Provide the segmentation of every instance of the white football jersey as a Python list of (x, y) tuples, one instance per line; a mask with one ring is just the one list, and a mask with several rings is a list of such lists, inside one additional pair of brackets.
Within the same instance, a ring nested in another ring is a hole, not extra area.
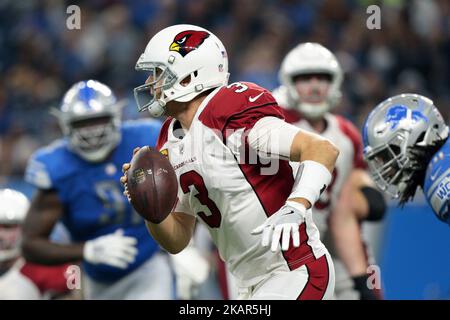
[(24, 264), (23, 260), (19, 259), (7, 272), (0, 277), (0, 300), (37, 300), (41, 299), (41, 295), (40, 291), (36, 285), (27, 277), (21, 273), (21, 269)]
[[(362, 151), (363, 149), (361, 137), (355, 126), (349, 121), (341, 116), (328, 113), (324, 116), (326, 123), (326, 130), (320, 133), (314, 130), (311, 126), (308, 121), (303, 118), (299, 112), (293, 109), (283, 109), (286, 121), (298, 127), (311, 132), (314, 132), (331, 141), (337, 146), (340, 151), (330, 183), (326, 191), (322, 193), (320, 198), (314, 206), (314, 220), (318, 227), (323, 237), (328, 229), (327, 224), (328, 219), (335, 205), (344, 184), (353, 169), (360, 168), (365, 168)], [(298, 163), (290, 163), (295, 173), (298, 168)]]
[(230, 271), (237, 279), (240, 286), (253, 286), (273, 272), (292, 270), (321, 257), (326, 251), (312, 218), (311, 210), (307, 211), (306, 217), (300, 226), (301, 245), (297, 248), (292, 247), (284, 252), (273, 253), (267, 248), (261, 247), (261, 235), (251, 235), (251, 231), (282, 207), (290, 194), (294, 181), (293, 173), (288, 161), (278, 160), (268, 163), (251, 153), (246, 138), (246, 134), (260, 118), (267, 116), (283, 118), (283, 114), (270, 92), (254, 84), (237, 82), (226, 87), (218, 88), (208, 95), (199, 108), (188, 131), (180, 133), (179, 124), (175, 119), (168, 118), (162, 127), (157, 146), (160, 151), (167, 156), (175, 170), (179, 183), (178, 202), (174, 211), (186, 213), (198, 217), (205, 223), (222, 257)]

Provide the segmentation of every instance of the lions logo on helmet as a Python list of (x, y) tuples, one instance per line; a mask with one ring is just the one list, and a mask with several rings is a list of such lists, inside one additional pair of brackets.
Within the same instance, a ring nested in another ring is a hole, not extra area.
[(372, 111), (365, 122), (363, 131), (364, 151), (364, 157), (369, 167), (372, 176), (380, 189), (384, 190), (394, 198), (404, 197), (409, 186), (419, 170), (424, 170), (427, 164), (417, 160), (417, 155), (415, 150), (419, 147), (423, 148), (433, 146), (436, 142), (446, 139), (448, 134), (448, 129), (441, 115), (430, 99), (416, 94), (402, 94), (390, 98), (382, 102)]
[(189, 53), (196, 49), (203, 43), (205, 39), (209, 37), (209, 33), (202, 31), (189, 30), (178, 33), (175, 37), (174, 40), (170, 46), (169, 51), (175, 51), (179, 53), (184, 57)]
[(407, 106), (402, 105), (395, 105), (388, 110), (386, 114), (385, 121), (391, 125), (390, 127), (392, 130), (396, 128), (402, 120), (407, 119), (411, 117), (412, 121), (416, 122), (422, 120), (423, 120), (428, 123), (428, 118), (421, 113), (421, 112), (417, 110), (413, 110), (410, 115), (409, 115)]

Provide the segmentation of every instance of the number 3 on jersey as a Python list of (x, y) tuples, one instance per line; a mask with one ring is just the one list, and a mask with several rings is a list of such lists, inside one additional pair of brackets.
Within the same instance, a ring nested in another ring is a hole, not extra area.
[(194, 196), (199, 200), (200, 203), (208, 208), (210, 212), (210, 215), (208, 215), (203, 212), (198, 212), (197, 214), (208, 226), (212, 228), (216, 228), (220, 227), (222, 217), (220, 211), (214, 201), (210, 199), (208, 195), (208, 191), (206, 187), (203, 179), (197, 172), (193, 171), (188, 172), (184, 173), (180, 176), (180, 185), (184, 194), (186, 194), (190, 192), (189, 186), (194, 186), (198, 193)]
[(230, 89), (236, 87), (235, 93), (241, 93), (247, 90), (248, 90), (248, 86), (240, 82), (235, 82), (231, 84), (226, 87)]

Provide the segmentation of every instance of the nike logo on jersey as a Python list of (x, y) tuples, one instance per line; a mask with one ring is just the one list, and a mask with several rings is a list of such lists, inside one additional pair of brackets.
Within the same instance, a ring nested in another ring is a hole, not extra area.
[(292, 209), (291, 211), (283, 214), (284, 215), (289, 215), (294, 213), (294, 212)]
[(264, 94), (264, 92), (261, 92), (260, 94), (254, 97), (249, 97), (249, 101), (251, 102), (255, 102), (258, 98)]

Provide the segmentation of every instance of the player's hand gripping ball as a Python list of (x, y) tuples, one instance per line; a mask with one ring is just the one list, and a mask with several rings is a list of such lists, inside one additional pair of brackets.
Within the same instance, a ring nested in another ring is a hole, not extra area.
[(178, 185), (175, 172), (171, 164), (167, 158), (155, 149), (146, 146), (136, 150), (130, 163), (123, 166), (124, 175), (120, 180), (125, 186), (125, 194), (136, 211), (146, 220), (156, 224), (162, 222), (169, 214), (172, 210), (176, 202), (177, 198)]

